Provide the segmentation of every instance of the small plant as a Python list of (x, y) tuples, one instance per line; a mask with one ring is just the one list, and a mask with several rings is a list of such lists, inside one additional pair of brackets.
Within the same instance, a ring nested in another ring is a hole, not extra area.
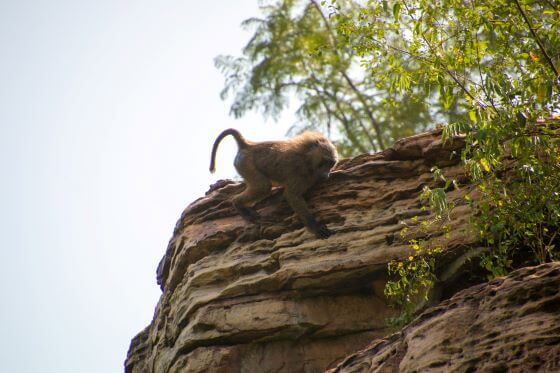
[(402, 326), (410, 322), (415, 312), (421, 303), (428, 300), (429, 291), (437, 279), (435, 273), (437, 256), (442, 250), (442, 246), (431, 239), (430, 229), (433, 225), (437, 225), (435, 231), (442, 234), (446, 240), (449, 236), (449, 226), (444, 223), (450, 220), (449, 214), (454, 205), (449, 203), (446, 198), (445, 189), (451, 186), (458, 188), (456, 181), (447, 181), (439, 169), (434, 166), (431, 170), (435, 182), (444, 182), (445, 186), (432, 189), (427, 186), (423, 188), (420, 198), (424, 204), (423, 209), (428, 209), (434, 214), (432, 218), (420, 221), (418, 216), (411, 218), (409, 223), (401, 222), (405, 226), (401, 229), (400, 236), (401, 240), (409, 244), (410, 252), (404, 260), (393, 260), (388, 263), (388, 276), (393, 279), (388, 281), (383, 292), (400, 311), (400, 315), (389, 320), (389, 324), (393, 326)]
[(482, 254), (480, 263), (483, 268), (487, 270), (489, 274), (487, 276), (489, 280), (498, 277), (505, 276), (510, 272), (512, 264), (511, 255), (512, 257), (511, 248), (507, 245), (500, 245), (487, 252)]
[(435, 257), (442, 249), (438, 246), (431, 248), (427, 246), (425, 241), (417, 240), (410, 240), (410, 244), (412, 251), (406, 259), (401, 261), (397, 260), (392, 260), (388, 265), (388, 274), (392, 277), (396, 277), (396, 280), (388, 281), (384, 290), (384, 294), (393, 301), (395, 305), (401, 311), (400, 315), (389, 320), (389, 324), (395, 326), (401, 326), (410, 322), (419, 304), (422, 300), (427, 301), (429, 289), (432, 287), (436, 279), (435, 272)]

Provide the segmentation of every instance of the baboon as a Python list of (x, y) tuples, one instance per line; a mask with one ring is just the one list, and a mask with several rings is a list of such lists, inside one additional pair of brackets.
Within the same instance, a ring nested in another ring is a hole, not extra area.
[(251, 206), (270, 194), (272, 185), (278, 185), (284, 188), (283, 195), (291, 207), (300, 218), (306, 227), (319, 238), (328, 238), (331, 234), (327, 226), (317, 221), (309, 210), (303, 196), (314, 184), (327, 179), (338, 158), (336, 150), (332, 143), (320, 134), (311, 132), (306, 132), (290, 140), (258, 142), (248, 141), (236, 129), (227, 129), (218, 136), (213, 144), (210, 167), (211, 172), (215, 172), (215, 158), (218, 146), (224, 137), (231, 135), (235, 138), (238, 146), (238, 152), (234, 161), (235, 168), (243, 178), (246, 184), (245, 190), (233, 198), (233, 205), (242, 217), (250, 222), (257, 223), (260, 218), (258, 214)]

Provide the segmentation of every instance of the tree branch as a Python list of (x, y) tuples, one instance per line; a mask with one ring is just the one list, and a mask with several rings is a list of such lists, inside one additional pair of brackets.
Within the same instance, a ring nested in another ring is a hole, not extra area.
[[(354, 83), (348, 75), (343, 69), (338, 69), (347, 83), (355, 94), (360, 102), (361, 102), (368, 117), (375, 130), (376, 134), (377, 141), (381, 149), (385, 149), (385, 146), (382, 134), (382, 130), (380, 125), (375, 119), (370, 109), (368, 103), (363, 96)], [(338, 57), (338, 49), (337, 51), (338, 44), (334, 35), (334, 33), (326, 17), (322, 11), (320, 5), (314, 0), (310, 0), (310, 2), (317, 11), (322, 19), (329, 34), (334, 52)]]
[(528, 26), (530, 31), (544, 56), (551, 68), (554, 73), (557, 79), (560, 75), (553, 62), (549, 55), (547, 53), (545, 49), (535, 31), (532, 25), (524, 12), (521, 7), (518, 0), (514, 0), (515, 4), (521, 15), (524, 20)]
[[(421, 36), (425, 43), (428, 47), (433, 55), (434, 55), (435, 59), (434, 63), (437, 63), (452, 79), (463, 91), (467, 96), (471, 98), (480, 108), (484, 110), (487, 105), (480, 100), (475, 97), (474, 96), (457, 77), (454, 72), (451, 71), (447, 66), (440, 62), (440, 58), (437, 52), (432, 45), (426, 38), (423, 32), (422, 32)], [(404, 1), (404, 5), (407, 10), (409, 17), (416, 22), (419, 22), (412, 14), (409, 8)]]

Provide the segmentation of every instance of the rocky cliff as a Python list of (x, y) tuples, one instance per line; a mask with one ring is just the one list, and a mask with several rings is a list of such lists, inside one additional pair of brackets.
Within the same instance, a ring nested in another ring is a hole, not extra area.
[(385, 339), (377, 340), (365, 349), (349, 357), (330, 373), (385, 372), (560, 372), (560, 262), (519, 269), (506, 277), (466, 289), (435, 307), (429, 309), (401, 331)]
[[(125, 364), (127, 373), (154, 372), (319, 372), (335, 367), (345, 356), (366, 347), (373, 339), (389, 335), (386, 319), (395, 314), (383, 295), (388, 261), (409, 255), (408, 245), (397, 238), (403, 221), (415, 216), (428, 218), (417, 197), (424, 186), (435, 184), (429, 169), (436, 165), (450, 178), (465, 180), (457, 152), (463, 145), (460, 139), (444, 144), (440, 139), (440, 133), (436, 131), (401, 140), (388, 150), (372, 155), (363, 155), (340, 162), (333, 177), (310, 192), (307, 199), (313, 213), (335, 233), (327, 240), (318, 240), (305, 230), (277, 191), (256, 206), (264, 222), (259, 226), (248, 224), (235, 213), (230, 202), (232, 197), (243, 189), (243, 184), (223, 180), (212, 186), (207, 194), (187, 207), (179, 220), (157, 272), (157, 279), (163, 292), (157, 305), (152, 323), (132, 340)], [(433, 240), (440, 240), (444, 248), (440, 278), (432, 297), (436, 300), (469, 285), (467, 276), (458, 276), (473, 243), (473, 236), (467, 230), (470, 211), (461, 196), (470, 189), (466, 186), (449, 194), (457, 206), (453, 211), (450, 237), (443, 237), (438, 230), (431, 232)]]

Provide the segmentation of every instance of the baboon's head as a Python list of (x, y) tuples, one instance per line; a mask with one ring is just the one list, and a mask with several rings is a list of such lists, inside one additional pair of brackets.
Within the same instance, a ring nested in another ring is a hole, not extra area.
[(311, 150), (309, 154), (310, 154), (311, 162), (313, 166), (314, 174), (319, 182), (328, 179), (331, 170), (335, 165), (338, 159), (338, 156), (335, 148), (331, 142), (326, 139), (322, 138), (315, 141)]

